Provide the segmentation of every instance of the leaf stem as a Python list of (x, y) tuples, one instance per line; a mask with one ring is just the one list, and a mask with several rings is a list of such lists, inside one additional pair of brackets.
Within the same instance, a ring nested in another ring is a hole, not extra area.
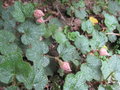
[(106, 80), (115, 72), (111, 72), (105, 80)]
[(13, 81), (12, 85), (15, 86), (16, 86), (17, 82), (16, 81), (16, 75), (13, 76)]
[(62, 63), (62, 60), (59, 59), (59, 57), (56, 57), (48, 55), (43, 55), (48, 57), (54, 59), (59, 62)]
[(120, 34), (118, 33), (107, 33), (105, 34), (110, 34), (120, 36)]

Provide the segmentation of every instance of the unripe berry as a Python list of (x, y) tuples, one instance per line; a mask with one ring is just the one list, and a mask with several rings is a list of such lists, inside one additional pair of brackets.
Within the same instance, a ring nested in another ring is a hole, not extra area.
[(36, 18), (40, 18), (45, 15), (43, 12), (43, 11), (37, 9), (35, 10), (34, 11), (34, 17)]
[(66, 72), (71, 72), (72, 71), (69, 63), (67, 62), (61, 62), (63, 63), (58, 63), (60, 64), (60, 68), (64, 70)]
[(101, 48), (99, 51), (100, 56), (109, 56), (109, 54), (105, 48)]
[(38, 19), (37, 20), (36, 22), (40, 23), (44, 23), (45, 22), (42, 17)]

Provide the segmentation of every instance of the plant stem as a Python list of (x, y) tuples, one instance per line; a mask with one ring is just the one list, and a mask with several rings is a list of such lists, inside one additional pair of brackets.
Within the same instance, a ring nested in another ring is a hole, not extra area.
[(56, 57), (48, 55), (43, 55), (48, 57), (54, 59), (59, 62), (62, 63), (62, 60), (59, 59), (59, 57)]
[(120, 34), (118, 33), (107, 33), (105, 34), (110, 34), (120, 36)]
[(106, 80), (115, 72), (111, 72), (105, 80)]
[(17, 82), (16, 81), (16, 75), (13, 76), (13, 81), (12, 85), (15, 86), (16, 86)]

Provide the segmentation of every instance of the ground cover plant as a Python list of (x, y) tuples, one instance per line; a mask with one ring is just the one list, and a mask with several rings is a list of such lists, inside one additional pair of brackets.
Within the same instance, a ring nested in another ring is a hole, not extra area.
[(0, 90), (120, 90), (120, 28), (120, 0), (1, 0), (0, 3)]

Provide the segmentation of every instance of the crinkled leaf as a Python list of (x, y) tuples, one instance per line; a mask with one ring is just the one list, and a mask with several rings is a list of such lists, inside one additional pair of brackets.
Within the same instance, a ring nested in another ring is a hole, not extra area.
[[(35, 67), (34, 70), (35, 72), (34, 85), (35, 90), (43, 90), (46, 85), (48, 82), (47, 76), (45, 74), (44, 69), (41, 64), (37, 64), (37, 61), (36, 64), (33, 66)], [(36, 67), (36, 65), (37, 65), (37, 66)]]
[(8, 7), (8, 9), (3, 9), (2, 12), (2, 18), (4, 21), (2, 27), (3, 25), (4, 29), (10, 31), (15, 32), (15, 30), (13, 30), (16, 24), (16, 23), (13, 17), (12, 16), (11, 12), (13, 11), (13, 7)]
[(34, 9), (34, 5), (32, 3), (29, 3), (22, 5), (22, 10), (26, 18), (27, 17), (32, 17), (33, 15)]
[(107, 32), (111, 32), (116, 29), (117, 25), (118, 25), (118, 21), (117, 20), (115, 16), (114, 18), (114, 16), (107, 13), (104, 13), (105, 21), (104, 21), (106, 26), (107, 26), (108, 29)]
[(88, 81), (91, 81), (95, 75), (94, 74), (92, 69), (86, 64), (82, 64), (80, 70), (81, 68), (81, 72), (84, 74), (84, 78)]
[(84, 0), (78, 0), (80, 1), (75, 2), (77, 1), (73, 1), (72, 4), (76, 9), (80, 8), (84, 8), (85, 7), (85, 3)]
[(87, 15), (87, 11), (86, 13), (85, 9), (81, 9), (79, 12), (79, 10), (75, 10), (75, 15), (77, 18), (84, 19)]
[(61, 56), (63, 60), (66, 61), (73, 61), (74, 63), (74, 60), (77, 60), (75, 59), (79, 60), (80, 58), (78, 53), (75, 47), (69, 44), (63, 43), (64, 44), (60, 44), (57, 49), (58, 53), (60, 54), (60, 58)]
[[(102, 75), (100, 74), (102, 74), (100, 69), (102, 64), (101, 63), (100, 58), (99, 60), (96, 56), (88, 55), (86, 61), (88, 62), (84, 65), (85, 64), (82, 64), (81, 69), (82, 72), (86, 74), (83, 76), (86, 76), (86, 80), (90, 80), (95, 79), (96, 80), (100, 80)], [(87, 74), (88, 73), (90, 74)]]
[(120, 89), (120, 85), (117, 83), (116, 83), (111, 86), (112, 90), (119, 90)]
[(3, 18), (6, 22), (7, 21), (12, 19), (12, 15), (11, 12), (15, 9), (12, 7), (13, 6), (9, 7), (6, 9), (3, 8), (2, 11), (2, 20)]
[(108, 35), (108, 38), (111, 43), (115, 42), (117, 40), (117, 36), (115, 35)]
[(67, 34), (67, 38), (70, 40), (75, 41), (78, 36), (80, 35), (79, 32), (75, 31), (77, 32), (68, 32)]
[(85, 31), (90, 34), (95, 30), (93, 25), (88, 19), (87, 21), (83, 21), (82, 24), (81, 28), (82, 28), (83, 31)]
[(101, 66), (102, 73), (104, 77), (105, 80), (109, 75), (114, 75), (114, 76), (116, 80), (120, 81), (119, 74), (120, 76), (120, 69), (119, 71), (120, 65), (120, 56), (114, 55), (107, 61), (103, 61), (102, 64), (102, 68)]
[(27, 78), (30, 72), (31, 72), (31, 68), (29, 64), (25, 62), (20, 60), (16, 60), (12, 61), (10, 60), (6, 60), (6, 61), (1, 63), (0, 66), (0, 73), (1, 71), (0, 77), (0, 81), (6, 83), (12, 82), (11, 81), (14, 76), (18, 77), (20, 75), (23, 77)]
[(98, 5), (94, 5), (93, 7), (93, 11), (95, 14), (99, 14), (101, 11), (101, 7)]
[(86, 58), (87, 63), (89, 66), (97, 68), (95, 67), (101, 67), (102, 64), (100, 59), (98, 57), (90, 55), (87, 55), (87, 60)]
[(32, 89), (34, 86), (35, 90), (43, 90), (48, 81), (47, 76), (45, 75), (43, 67), (42, 68), (41, 64), (38, 64), (36, 61), (36, 64), (35, 62), (31, 72), (29, 73), (28, 77), (24, 77), (21, 75), (20, 74), (17, 78), (21, 83), (22, 81), (27, 89)]
[(119, 90), (120, 88), (119, 84), (115, 83), (113, 85), (103, 86), (104, 85), (99, 85), (98, 90)]
[(6, 90), (21, 90), (16, 86), (11, 86), (6, 88), (4, 89)]
[(74, 43), (77, 48), (80, 49), (81, 53), (85, 54), (90, 51), (89, 42), (88, 38), (82, 35), (80, 36), (76, 39)]
[(12, 61), (17, 60), (22, 60), (23, 56), (22, 58), (22, 51), (20, 50), (15, 52), (14, 52), (4, 55), (2, 55), (1, 59), (2, 57), (2, 62), (9, 60), (14, 60)]
[(5, 43), (14, 42), (15, 38), (15, 36), (10, 32), (4, 30), (0, 30), (0, 43)]
[(108, 40), (108, 39), (104, 33), (96, 31), (94, 31), (92, 35), (93, 36), (91, 40), (90, 39), (90, 43), (91, 49), (95, 50), (105, 45), (105, 44)]
[(58, 27), (61, 27), (63, 25), (58, 18), (52, 18), (49, 22), (49, 24), (54, 25)]
[(54, 35), (54, 39), (59, 43), (64, 43), (68, 40), (67, 39), (63, 32), (59, 32), (58, 30), (58, 32), (56, 31)]
[(16, 24), (16, 23), (14, 19), (10, 20), (4, 21), (4, 29), (9, 31), (16, 32), (13, 30)]
[(88, 85), (86, 83), (86, 79), (85, 81), (84, 74), (82, 72), (78, 72), (76, 75), (72, 74), (67, 75), (67, 77), (65, 79), (65, 83), (63, 87), (64, 90), (88, 90)]
[(0, 29), (4, 28), (3, 27), (3, 23), (4, 24), (3, 20), (0, 20)]
[(119, 11), (120, 6), (117, 1), (112, 1), (110, 0), (108, 3), (108, 9), (110, 12), (111, 13), (115, 15), (117, 15), (117, 11), (118, 13), (120, 10)]
[(14, 11), (12, 13), (13, 17), (17, 20), (16, 21), (20, 22), (24, 22), (25, 21), (25, 17), (22, 11), (22, 3), (18, 1), (16, 3), (15, 1), (14, 7)]
[(47, 38), (54, 34), (55, 32), (58, 28), (56, 25), (52, 24), (50, 24), (49, 22), (48, 27), (46, 31), (44, 36)]
[(0, 45), (0, 52), (5, 55), (6, 54), (12, 53), (13, 52), (17, 52), (18, 50), (18, 46), (17, 45), (13, 43), (14, 44), (11, 44), (8, 43)]
[(107, 90), (101, 85), (99, 85), (98, 90)]
[(49, 59), (45, 56), (43, 55), (45, 54), (49, 51), (48, 46), (43, 42), (39, 42), (41, 41), (37, 42), (36, 42), (32, 44), (32, 48), (27, 49), (26, 54), (26, 55), (29, 61), (30, 60), (34, 62), (35, 63), (36, 61), (39, 65), (39, 63), (45, 67), (49, 64)]
[(23, 34), (21, 38), (23, 44), (27, 45), (32, 43), (40, 39), (41, 36), (44, 35), (45, 31), (45, 27), (44, 24), (38, 25), (35, 24), (29, 21), (27, 21), (25, 22), (18, 27), (18, 30), (20, 33), (24, 33)]
[(2, 7), (2, 5), (3, 3), (4, 2), (0, 1), (0, 15), (3, 8)]

